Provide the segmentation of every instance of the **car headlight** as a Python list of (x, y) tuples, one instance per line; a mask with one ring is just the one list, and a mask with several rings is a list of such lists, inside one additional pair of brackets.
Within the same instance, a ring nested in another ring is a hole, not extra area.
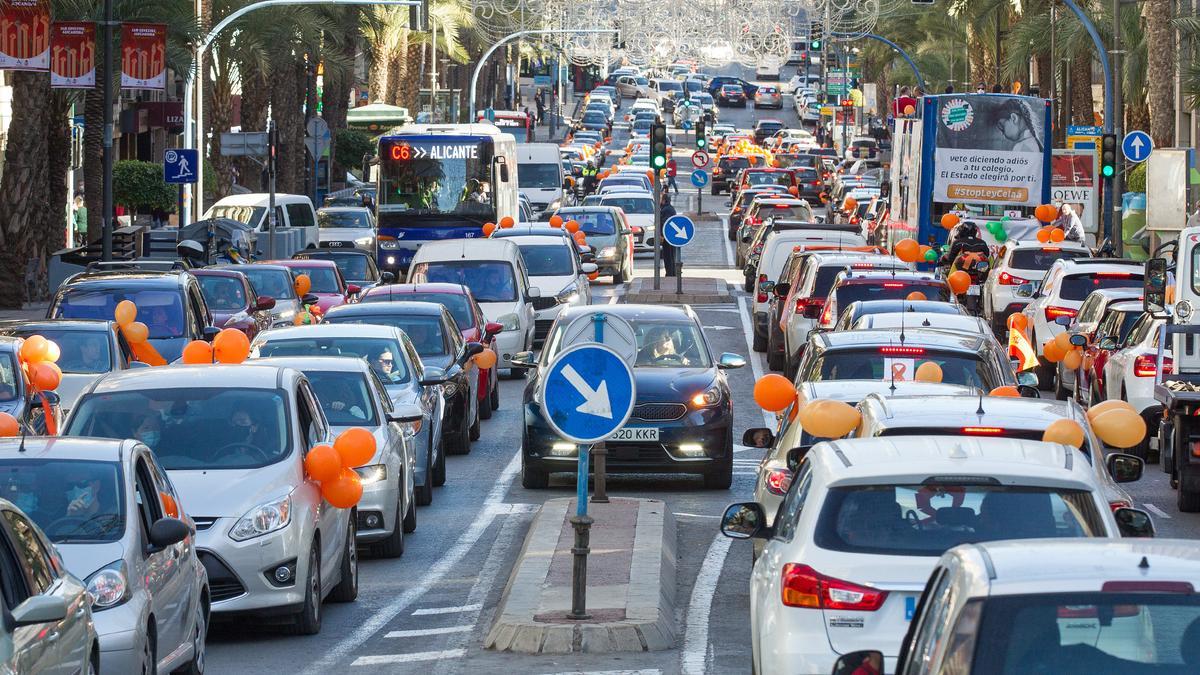
[(572, 285), (565, 288), (555, 295), (555, 299), (558, 304), (571, 304), (578, 300), (579, 295), (575, 286)]
[(130, 598), (131, 594), (127, 580), (126, 564), (123, 559), (111, 563), (93, 573), (86, 581), (87, 592), (92, 602), (94, 611), (107, 609), (121, 604)]
[(379, 243), (380, 248), (390, 250), (400, 249), (400, 243), (396, 240), (386, 239), (388, 240), (381, 240)]
[(236, 541), (242, 541), (261, 536), (285, 528), (290, 522), (290, 514), (291, 500), (289, 495), (259, 504), (251, 509), (238, 520), (229, 532), (229, 537)]
[(602, 258), (609, 259), (616, 257), (616, 246), (609, 246), (601, 249), (596, 257)]
[(355, 244), (358, 246), (369, 246), (373, 242), (374, 238), (369, 236), (367, 237), (362, 237), (355, 239)]
[(722, 395), (721, 391), (718, 387), (714, 386), (701, 393), (697, 394), (690, 399), (692, 406), (699, 409), (700, 408), (712, 407), (721, 403), (722, 399)]
[(520, 326), (520, 319), (516, 313), (509, 313), (499, 317), (497, 321), (502, 325), (502, 331), (506, 332), (519, 330)]
[(358, 467), (354, 469), (363, 485), (368, 485), (385, 481), (387, 477), (387, 467), (383, 464), (376, 464)]

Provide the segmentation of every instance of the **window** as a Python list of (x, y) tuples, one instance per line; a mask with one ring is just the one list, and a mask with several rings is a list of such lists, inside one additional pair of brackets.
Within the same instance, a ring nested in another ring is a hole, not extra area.
[(561, 166), (553, 164), (521, 164), (518, 168), (518, 187), (524, 189), (529, 188), (552, 189), (558, 189), (562, 187)]
[(1142, 273), (1116, 273), (1112, 274), (1100, 273), (1088, 273), (1066, 276), (1062, 280), (1060, 295), (1061, 299), (1071, 301), (1082, 301), (1093, 291), (1103, 289), (1121, 288), (1134, 289), (1140, 289), (1143, 284)]
[(465, 330), (476, 326), (468, 295), (458, 293), (447, 293), (421, 292), (399, 295), (386, 293), (368, 294), (358, 302), (363, 303), (378, 303), (402, 300), (418, 302), (429, 302), (439, 304), (448, 309), (454, 318), (460, 330)]
[(316, 225), (312, 209), (307, 204), (299, 203), (285, 205), (286, 210), (290, 226), (304, 228), (317, 226)]
[(1097, 295), (1091, 295), (1083, 304), (1080, 309), (1077, 316), (1077, 322), (1081, 324), (1093, 322), (1098, 319), (1105, 299)]
[(812, 468), (810, 462), (804, 461), (798, 471), (792, 485), (780, 506), (775, 518), (774, 523), (776, 529), (775, 538), (785, 541), (790, 541), (794, 535), (799, 516), (810, 491), (812, 480)]
[(938, 568), (927, 584), (922, 595), (914, 617), (919, 617), (920, 623), (916, 630), (912, 644), (906, 660), (909, 673), (926, 673), (935, 649), (939, 631), (939, 620), (947, 609), (951, 574), (943, 568)]
[(334, 426), (376, 426), (377, 417), (368, 388), (367, 382), (361, 373), (352, 371), (304, 371), (330, 424)]
[(443, 356), (449, 353), (448, 337), (445, 333), (441, 319), (439, 315), (406, 314), (397, 313), (387, 314), (380, 313), (367, 316), (331, 316), (328, 322), (334, 324), (366, 324), (391, 326), (403, 330), (415, 346), (422, 357), (435, 356)]
[(323, 229), (327, 228), (372, 229), (369, 210), (341, 210), (335, 211), (323, 210), (318, 212), (317, 219), (318, 226)]
[(253, 347), (261, 357), (276, 356), (337, 356), (361, 358), (366, 359), (386, 383), (403, 383), (409, 380), (410, 374), (407, 369), (406, 359), (397, 358), (399, 347), (395, 339), (389, 338), (299, 338), (295, 339), (278, 339), (255, 343)]
[[(36, 329), (19, 329), (12, 332), (14, 336), (27, 337), (36, 334), (54, 342), (59, 346), (61, 354), (57, 364), (64, 373), (91, 374), (110, 372), (113, 368), (111, 349), (108, 336), (103, 329), (97, 330), (73, 330), (46, 328), (40, 327)], [(2, 396), (5, 379), (11, 367), (4, 364), (4, 357), (0, 357), (0, 400), (9, 400)]]
[(209, 308), (219, 311), (241, 311), (247, 307), (247, 300), (243, 283), (240, 279), (233, 277), (206, 275), (200, 275), (199, 282), (206, 302)]
[(1023, 270), (1047, 270), (1058, 260), (1069, 260), (1090, 257), (1090, 253), (1085, 250), (1056, 250), (1052, 248), (1018, 248), (1013, 250), (1008, 265), (1013, 268)]
[(137, 321), (147, 324), (150, 339), (162, 339), (184, 337), (188, 331), (182, 294), (177, 290), (137, 290), (122, 288), (96, 288), (89, 286), (67, 287), (54, 308), (54, 318), (113, 320), (116, 304), (128, 299), (137, 306)]
[(8, 526), (17, 557), (28, 571), (31, 583), (30, 595), (38, 595), (44, 593), (55, 580), (55, 570), (49, 553), (42, 543), (30, 521), (15, 511), (3, 510), (3, 514)]
[(438, 282), (459, 284), (468, 287), (476, 299), (481, 303), (494, 302), (514, 302), (517, 298), (517, 282), (512, 265), (503, 261), (453, 261), (423, 262), (413, 265), (409, 282), (416, 283)]
[(549, 244), (523, 244), (519, 246), (522, 257), (530, 276), (571, 276), (576, 274), (575, 265), (576, 254), (570, 245), (564, 241), (559, 243)]
[(315, 293), (340, 294), (344, 292), (335, 266), (329, 267), (290, 267), (293, 278), (303, 275), (308, 275), (311, 283), (310, 292)]
[(843, 308), (854, 302), (872, 300), (903, 300), (913, 292), (922, 292), (928, 300), (946, 302), (951, 302), (950, 288), (944, 282), (899, 280), (895, 282), (885, 282), (881, 280), (864, 283), (849, 283), (840, 285), (835, 289), (837, 306)]
[(0, 488), (5, 496), (41, 527), (46, 535), (55, 543), (88, 543), (117, 541), (125, 530), (123, 481), (119, 465), (114, 462), (74, 460), (20, 458), (0, 460)]
[(934, 362), (942, 368), (943, 383), (970, 386), (987, 391), (1006, 383), (997, 379), (979, 353), (922, 351), (922, 353), (888, 353), (888, 347), (866, 347), (858, 348), (831, 349), (814, 358), (804, 378), (815, 381), (862, 380), (884, 381), (897, 380), (912, 380), (917, 368), (925, 362)]
[(247, 276), (257, 292), (277, 300), (287, 300), (296, 299), (293, 281), (290, 272), (276, 268), (260, 267), (253, 265), (239, 266), (239, 270)]
[(143, 461), (139, 460), (135, 466), (136, 476), (134, 487), (136, 504), (142, 526), (143, 535), (148, 537), (151, 526), (162, 517), (162, 510), (158, 492), (150, 473)]
[(0, 594), (3, 598), (6, 608), (11, 611), (22, 602), (29, 597), (28, 578), (19, 562), (16, 551), (11, 547), (11, 539), (0, 531)]

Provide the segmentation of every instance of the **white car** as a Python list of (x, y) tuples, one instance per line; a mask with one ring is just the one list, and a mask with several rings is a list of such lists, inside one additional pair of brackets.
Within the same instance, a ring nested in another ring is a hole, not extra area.
[(1056, 366), (1042, 358), (1044, 344), (1066, 330), (1065, 326), (1077, 313), (1083, 302), (1092, 291), (1107, 288), (1141, 288), (1143, 283), (1143, 264), (1135, 261), (1115, 259), (1080, 258), (1071, 260), (1061, 259), (1054, 262), (1041, 283), (1032, 282), (1019, 286), (1015, 292), (1016, 297), (1032, 300), (1021, 310), (1028, 320), (1030, 340), (1039, 360), (1037, 371), (1040, 387), (1046, 389), (1052, 385)]
[(982, 315), (1001, 337), (1007, 329), (1006, 321), (1011, 314), (1020, 312), (1029, 302), (1028, 298), (1018, 297), (1015, 292), (1022, 284), (1042, 282), (1048, 269), (1059, 259), (1091, 258), (1090, 250), (1075, 242), (1043, 243), (1033, 240), (1008, 240), (1001, 247), (994, 258), (995, 264), (989, 273), (982, 290)]
[(581, 263), (577, 247), (561, 228), (544, 228), (549, 231), (544, 234), (526, 234), (504, 238), (518, 245), (528, 273), (531, 288), (538, 289), (540, 297), (534, 298), (535, 320), (535, 344), (540, 344), (548, 333), (551, 325), (563, 307), (589, 305), (591, 300), (589, 276), (598, 269), (594, 262)]
[(840, 654), (867, 648), (881, 649), (890, 673), (928, 575), (946, 550), (960, 543), (1019, 538), (1119, 537), (1117, 520), (1099, 494), (1090, 469), (1074, 459), (1079, 452), (1070, 447), (1036, 441), (961, 436), (861, 439), (817, 443), (805, 456), (772, 525), (767, 526), (765, 510), (756, 502), (730, 505), (723, 516), (721, 531), (732, 538), (761, 538), (767, 540), (750, 576), (750, 633), (754, 673), (829, 673)]
[(930, 328), (940, 331), (958, 332), (991, 339), (995, 339), (993, 332), (982, 318), (970, 315), (962, 315), (916, 312), (894, 312), (867, 315), (860, 318), (851, 325), (851, 330), (894, 329), (898, 331), (908, 328)]
[(658, 210), (655, 205), (653, 194), (649, 192), (626, 191), (607, 194), (602, 197), (598, 205), (621, 208), (630, 224), (641, 228), (647, 234), (641, 245), (647, 250), (653, 250), (655, 229), (655, 222)]
[[(1161, 419), (1162, 404), (1154, 397), (1154, 388), (1158, 365), (1159, 332), (1165, 321), (1144, 313), (1133, 326), (1122, 345), (1116, 345), (1112, 338), (1102, 338), (1098, 346), (1102, 349), (1113, 348), (1103, 365), (1100, 400), (1125, 400), (1146, 420), (1149, 430), (1147, 438), (1154, 438)], [(1173, 364), (1169, 344), (1163, 353), (1167, 373), (1171, 371)], [(1145, 442), (1130, 452), (1144, 458), (1148, 446)]]
[[(1082, 335), (1087, 338), (1088, 345), (1094, 342), (1095, 333), (1101, 321), (1106, 315), (1108, 308), (1121, 303), (1135, 301), (1141, 305), (1143, 290), (1139, 288), (1113, 288), (1094, 291), (1085, 299), (1078, 312), (1067, 327), (1067, 331), (1073, 335)], [(1077, 387), (1078, 369), (1068, 369), (1060, 360), (1055, 367), (1055, 398), (1065, 401)]]

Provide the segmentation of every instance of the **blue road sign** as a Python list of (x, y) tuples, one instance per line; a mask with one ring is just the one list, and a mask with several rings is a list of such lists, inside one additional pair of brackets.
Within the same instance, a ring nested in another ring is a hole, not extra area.
[(581, 343), (560, 353), (547, 368), (541, 398), (541, 406), (545, 419), (561, 437), (579, 444), (590, 444), (606, 439), (624, 425), (631, 414), (636, 397), (636, 386), (631, 368), (615, 350), (596, 343)]
[(692, 129), (693, 123), (689, 120), (685, 120), (681, 122), (680, 128), (686, 131)]
[(693, 240), (695, 236), (695, 225), (687, 216), (677, 215), (671, 217), (663, 223), (663, 236), (665, 241), (672, 246), (679, 247), (685, 246)]
[(1103, 132), (1100, 126), (1069, 125), (1067, 128), (1067, 136), (1100, 136)]
[(1150, 136), (1146, 132), (1138, 130), (1134, 130), (1126, 134), (1122, 142), (1122, 151), (1126, 159), (1133, 162), (1141, 162), (1147, 159), (1150, 155), (1153, 148), (1153, 142)]
[(165, 151), (163, 165), (164, 181), (169, 184), (195, 184), (197, 180), (196, 168), (198, 164), (199, 152), (195, 149), (170, 149)]
[(695, 187), (702, 188), (706, 186), (709, 182), (709, 176), (707, 172), (700, 169), (695, 169), (691, 175), (691, 182)]

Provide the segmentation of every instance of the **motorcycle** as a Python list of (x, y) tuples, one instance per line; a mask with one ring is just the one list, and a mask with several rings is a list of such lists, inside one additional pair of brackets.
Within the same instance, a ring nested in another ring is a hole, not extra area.
[(962, 303), (970, 313), (980, 317), (982, 308), (982, 287), (986, 280), (991, 267), (991, 261), (986, 253), (974, 251), (963, 251), (954, 262), (953, 268), (966, 272), (971, 279), (971, 283), (962, 299)]

